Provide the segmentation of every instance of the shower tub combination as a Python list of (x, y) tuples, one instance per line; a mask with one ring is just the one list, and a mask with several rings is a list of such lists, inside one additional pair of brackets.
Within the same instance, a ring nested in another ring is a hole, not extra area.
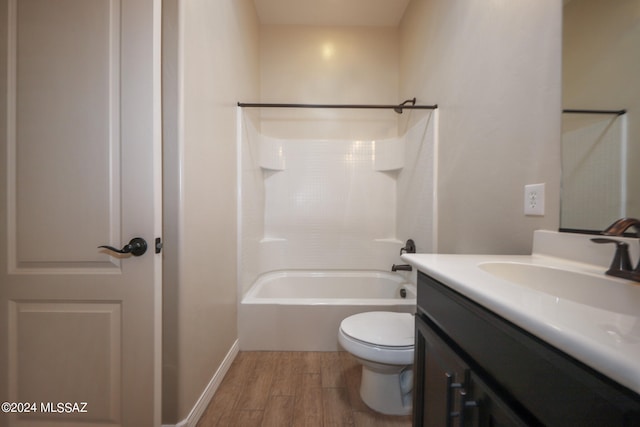
[(416, 288), (400, 274), (381, 271), (348, 271), (338, 270), (316, 271), (293, 270), (269, 272), (259, 276), (242, 300), (239, 309), (239, 334), (241, 350), (300, 351), (339, 351), (337, 335), (340, 323), (343, 319), (353, 314), (370, 311), (386, 311), (414, 313), (416, 301)]

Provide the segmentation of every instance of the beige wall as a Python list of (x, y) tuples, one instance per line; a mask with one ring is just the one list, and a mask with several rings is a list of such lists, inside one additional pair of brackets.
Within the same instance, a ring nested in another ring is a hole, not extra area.
[(164, 318), (163, 423), (174, 424), (186, 418), (237, 339), (236, 276), (237, 251), (236, 234), (236, 103), (240, 100), (253, 100), (259, 96), (258, 61), (258, 25), (252, 0), (215, 1), (203, 0), (165, 1), (164, 80), (165, 99), (165, 227)]
[[(444, 253), (525, 253), (530, 251), (533, 229), (557, 229), (559, 221), (561, 38), (561, 0), (472, 2), (461, 0), (412, 0), (401, 25), (400, 98), (417, 96), (419, 103), (437, 103), (440, 107), (438, 168), (438, 251)], [(543, 218), (523, 216), (524, 184), (546, 182), (546, 214)]]
[[(260, 56), (261, 102), (321, 104), (393, 104), (397, 101), (399, 83), (398, 48), (399, 33), (397, 28), (381, 27), (262, 26), (260, 33)], [(388, 111), (352, 109), (264, 109), (261, 114), (259, 125), (260, 132), (269, 136), (288, 138), (304, 138), (376, 139), (397, 136), (397, 117)]]

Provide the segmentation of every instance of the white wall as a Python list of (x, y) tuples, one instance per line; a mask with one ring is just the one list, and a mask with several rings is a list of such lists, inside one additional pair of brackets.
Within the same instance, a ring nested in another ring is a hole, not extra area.
[[(453, 253), (525, 253), (531, 250), (533, 229), (557, 229), (559, 221), (561, 45), (561, 0), (480, 1), (450, 0), (412, 0), (401, 25), (400, 97), (417, 96), (419, 103), (435, 103), (439, 104), (438, 201), (438, 251)], [(546, 182), (546, 214), (543, 218), (523, 216), (524, 184)]]
[(236, 102), (243, 99), (256, 99), (259, 95), (258, 23), (252, 0), (217, 1), (187, 0), (183, 1), (164, 1), (165, 13), (164, 90), (169, 102), (165, 102), (165, 271), (164, 318), (163, 423), (172, 424), (185, 420), (237, 339), (236, 269), (237, 257), (236, 224)]

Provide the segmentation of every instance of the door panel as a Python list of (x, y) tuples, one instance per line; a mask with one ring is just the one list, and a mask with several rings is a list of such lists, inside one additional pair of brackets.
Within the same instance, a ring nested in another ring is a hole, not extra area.
[[(121, 247), (134, 237), (143, 237), (151, 246), (161, 232), (159, 44), (159, 0), (0, 0), (0, 16), (6, 32), (0, 35), (1, 87), (6, 104), (1, 107), (0, 187), (0, 401), (36, 403), (32, 413), (0, 413), (0, 426), (65, 426), (78, 421), (84, 426), (103, 425), (146, 426), (159, 425), (161, 256), (150, 247), (142, 257), (113, 254), (98, 245)], [(55, 410), (58, 403), (86, 403), (85, 412), (61, 413)]]
[(424, 398), (420, 406), (423, 410), (419, 417), (423, 426), (436, 427), (444, 426), (449, 427), (462, 427), (461, 416), (452, 416), (454, 412), (459, 413), (463, 410), (460, 391), (464, 388), (465, 379), (468, 374), (469, 368), (435, 333), (420, 315), (416, 315), (416, 322), (417, 338), (421, 345), (421, 351), (425, 352), (420, 356), (421, 366), (417, 367), (416, 380), (424, 383), (423, 390)]
[(118, 203), (120, 199), (119, 130), (118, 61), (110, 58), (120, 58), (118, 34), (120, 25), (118, 2), (106, 0), (29, 0), (15, 2), (15, 12), (10, 24), (16, 35), (12, 51), (15, 63), (13, 107), (15, 111), (14, 134), (8, 141), (12, 155), (8, 162), (15, 167), (8, 181), (11, 203), (9, 230), (14, 233), (10, 256), (14, 257), (14, 268), (67, 268), (71, 262), (74, 268), (87, 267), (83, 263), (105, 263), (105, 257), (94, 250), (97, 242), (119, 241)]
[[(56, 414), (55, 419), (61, 421), (77, 420), (98, 422), (106, 420), (116, 423), (120, 412), (118, 392), (121, 388), (121, 305), (116, 303), (52, 302), (41, 301), (25, 303), (11, 302), (9, 310), (9, 341), (10, 388), (21, 402), (50, 403), (53, 395), (60, 402), (87, 402), (86, 412)], [(23, 417), (40, 419), (45, 415), (41, 413)], [(86, 381), (68, 381), (75, 377), (85, 377)]]

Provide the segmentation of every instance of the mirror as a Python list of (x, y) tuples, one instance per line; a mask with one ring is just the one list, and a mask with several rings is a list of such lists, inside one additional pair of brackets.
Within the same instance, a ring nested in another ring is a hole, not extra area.
[(563, 112), (562, 149), (562, 185), (560, 231), (599, 232), (620, 217), (640, 217), (640, 0), (564, 0), (563, 21), (563, 110), (581, 110), (577, 112)]

